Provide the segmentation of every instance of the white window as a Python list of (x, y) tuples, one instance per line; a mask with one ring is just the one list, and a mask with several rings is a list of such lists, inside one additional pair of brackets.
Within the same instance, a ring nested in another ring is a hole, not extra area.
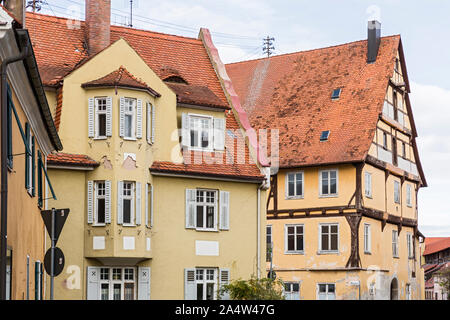
[(112, 135), (112, 97), (97, 97), (95, 98), (89, 98), (88, 109), (88, 137), (96, 139), (105, 139)]
[(106, 186), (105, 181), (98, 181), (96, 182), (95, 183), (95, 213), (94, 220), (95, 224), (101, 225), (106, 223)]
[(318, 299), (321, 300), (334, 300), (336, 299), (335, 288), (335, 284), (331, 283), (319, 283), (318, 286), (317, 291), (318, 289)]
[(135, 186), (134, 182), (123, 182), (122, 198), (122, 202), (123, 216), (122, 215), (124, 225), (133, 225), (134, 223), (134, 186)]
[(196, 282), (197, 300), (215, 300), (217, 288), (217, 269), (213, 268), (209, 269), (196, 269)]
[(148, 227), (152, 227), (153, 225), (153, 185), (149, 184), (146, 184), (146, 208), (145, 212), (146, 216), (146, 226)]
[(412, 188), (410, 184), (407, 184), (406, 187), (406, 202), (408, 207), (412, 207)]
[(217, 201), (216, 191), (209, 190), (197, 190), (196, 199), (196, 229), (216, 229), (216, 212), (217, 206), (216, 199)]
[(364, 252), (367, 253), (371, 253), (371, 228), (370, 224), (366, 224), (365, 222), (364, 227)]
[(156, 112), (155, 108), (152, 104), (148, 102), (147, 105), (147, 113), (146, 117), (147, 121), (146, 125), (147, 137), (147, 141), (149, 144), (153, 144), (155, 139), (155, 116)]
[(130, 268), (114, 267), (112, 268), (100, 268), (100, 300), (136, 300), (136, 268)]
[(394, 202), (396, 203), (400, 203), (400, 183), (398, 181), (394, 181)]
[(369, 198), (372, 198), (372, 174), (368, 172), (365, 172), (365, 196)]
[(212, 144), (213, 132), (212, 117), (194, 116), (190, 114), (189, 125), (190, 147), (194, 149), (206, 149), (210, 150), (213, 146)]
[(286, 198), (288, 199), (303, 198), (304, 186), (304, 173), (302, 172), (296, 172), (294, 173), (288, 173), (286, 176)]
[(338, 224), (320, 224), (319, 227), (320, 232), (319, 243), (320, 241), (319, 247), (321, 252), (326, 253), (328, 252), (333, 253), (337, 253), (339, 249), (339, 228)]
[(300, 300), (300, 284), (297, 282), (285, 282), (284, 285), (284, 292), (285, 300)]
[(127, 138), (134, 139), (136, 136), (135, 122), (136, 104), (136, 99), (129, 98), (125, 98), (124, 119), (124, 137)]
[(319, 171), (320, 181), (319, 180), (320, 190), (320, 196), (337, 196), (338, 190), (338, 171), (336, 170), (328, 170), (324, 171)]
[(288, 253), (303, 253), (304, 247), (304, 226), (302, 225), (286, 225), (285, 228), (285, 252)]
[(95, 98), (95, 137), (98, 138), (106, 138), (107, 134), (106, 135), (107, 119), (107, 100), (104, 96), (103, 98)]
[(393, 257), (398, 257), (398, 232), (397, 230), (393, 230), (392, 233), (392, 249)]
[(407, 233), (406, 235), (407, 239), (407, 244), (408, 258), (413, 259), (414, 257), (414, 239), (412, 234), (411, 233)]

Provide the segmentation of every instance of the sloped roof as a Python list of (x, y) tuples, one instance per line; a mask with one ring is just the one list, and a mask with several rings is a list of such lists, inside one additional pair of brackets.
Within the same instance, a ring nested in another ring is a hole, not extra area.
[[(374, 135), (377, 121), (382, 110), (388, 82), (392, 75), (397, 51), (400, 43), (400, 36), (396, 35), (382, 38), (376, 63), (370, 64), (366, 63), (367, 40), (354, 42), (326, 48), (288, 54), (261, 59), (228, 64), (226, 68), (242, 104), (249, 115), (251, 124), (257, 129), (269, 128), (279, 129), (280, 143), (280, 167), (291, 167), (326, 164), (359, 162), (365, 159)], [(340, 99), (331, 100), (332, 90), (342, 88)], [(329, 141), (320, 142), (321, 132), (330, 130)]]
[(51, 154), (47, 156), (47, 165), (57, 165), (72, 166), (95, 167), (99, 166), (99, 163), (86, 155), (78, 154), (72, 154), (59, 152), (61, 153), (57, 153)]
[(148, 91), (152, 95), (156, 97), (160, 97), (160, 94), (150, 87), (144, 82), (140, 79), (138, 79), (129, 72), (125, 67), (121, 66), (120, 68), (98, 79), (87, 82), (80, 85), (84, 88), (103, 87), (117, 87), (134, 88)]
[(442, 251), (448, 248), (450, 248), (450, 237), (446, 237), (444, 238), (426, 238), (425, 241), (425, 249), (423, 253), (423, 255), (427, 255)]
[(177, 96), (177, 101), (180, 103), (203, 106), (222, 109), (230, 109), (229, 105), (218, 98), (208, 87), (204, 86), (196, 86), (187, 84), (170, 82), (165, 83), (174, 91)]
[[(164, 79), (171, 70), (170, 74), (177, 74), (190, 84), (196, 86), (206, 86), (222, 101), (226, 103), (226, 99), (214, 69), (211, 64), (206, 50), (201, 40), (193, 38), (164, 34), (150, 31), (116, 26), (111, 26), (111, 44), (121, 38), (125, 39), (130, 45), (142, 58), (146, 63), (160, 78)], [(27, 24), (32, 40), (44, 85), (55, 86), (69, 73), (88, 58), (84, 45), (84, 35), (85, 25), (84, 21), (74, 21), (64, 18), (27, 12)]]

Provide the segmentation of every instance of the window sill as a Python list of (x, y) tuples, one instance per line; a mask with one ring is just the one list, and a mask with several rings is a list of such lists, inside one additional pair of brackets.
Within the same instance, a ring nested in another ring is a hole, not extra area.
[(196, 228), (193, 230), (200, 232), (219, 232), (219, 230), (217, 229), (206, 229)]
[(400, 259), (400, 257), (398, 256), (393, 256), (394, 259)]
[(372, 253), (367, 251), (367, 253), (365, 250), (364, 254), (368, 255), (372, 255), (370, 254)]
[(204, 152), (212, 152), (216, 151), (214, 149), (210, 149), (198, 148), (188, 147), (188, 151)]
[(106, 223), (102, 224), (101, 223), (97, 223), (95, 224), (91, 224), (92, 227), (105, 227), (106, 225)]
[(303, 255), (305, 254), (304, 251), (285, 251), (284, 254), (287, 255)]
[(339, 251), (318, 251), (317, 254), (320, 255), (339, 255)]
[(289, 196), (284, 199), (286, 200), (299, 200), (304, 199), (304, 196)]
[(340, 196), (337, 194), (331, 194), (329, 195), (319, 195), (319, 198), (336, 198)]
[(135, 227), (138, 225), (132, 224), (122, 224), (123, 227)]
[(365, 197), (369, 199), (373, 199), (372, 195), (365, 195)]

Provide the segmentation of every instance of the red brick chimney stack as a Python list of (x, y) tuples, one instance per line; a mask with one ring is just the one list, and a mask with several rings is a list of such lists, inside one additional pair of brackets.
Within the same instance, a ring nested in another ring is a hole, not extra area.
[(86, 38), (87, 39), (88, 51), (89, 55), (94, 55), (110, 45), (110, 35), (111, 13), (111, 0), (86, 0), (85, 5)]

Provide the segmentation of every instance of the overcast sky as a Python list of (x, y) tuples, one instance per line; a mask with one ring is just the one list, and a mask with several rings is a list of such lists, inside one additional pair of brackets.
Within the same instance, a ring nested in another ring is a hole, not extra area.
[[(421, 1), (390, 0), (380, 1), (348, 0), (272, 0), (135, 0), (133, 27), (168, 33), (196, 37), (201, 26), (210, 29), (222, 59), (225, 63), (262, 57), (262, 38), (268, 35), (275, 38), (275, 55), (361, 40), (367, 38), (367, 20), (375, 18), (382, 22), (382, 35), (401, 34), (405, 53), (408, 72), (411, 83), (411, 101), (419, 137), (417, 141), (422, 162), (429, 187), (419, 190), (419, 228), (425, 236), (450, 236), (450, 211), (447, 203), (450, 193), (445, 187), (450, 179), (450, 109), (450, 43), (449, 39), (450, 25), (450, 1), (433, 0)], [(78, 16), (84, 20), (84, 0), (46, 0), (42, 12), (58, 15)], [(112, 19), (115, 24), (129, 24), (129, 0), (112, 0)]]

